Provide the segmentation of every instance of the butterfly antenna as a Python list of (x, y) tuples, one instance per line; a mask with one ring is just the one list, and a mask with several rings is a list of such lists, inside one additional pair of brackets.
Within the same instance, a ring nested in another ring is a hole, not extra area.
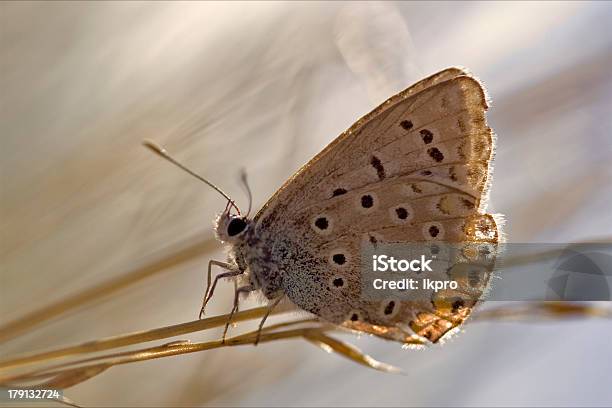
[(206, 184), (215, 190), (224, 197), (228, 200), (228, 205), (231, 204), (236, 210), (240, 215), (240, 210), (231, 198), (224, 192), (218, 187), (206, 179), (191, 170), (176, 160), (162, 147), (158, 145), (154, 142), (149, 140), (144, 140), (143, 145), (148, 148), (155, 153), (183, 170)]
[(252, 205), (252, 193), (248, 183), (246, 170), (243, 167), (241, 170), (241, 175), (240, 173), (241, 180), (246, 190), (248, 197), (248, 210), (246, 216), (247, 217), (248, 217), (251, 211)]

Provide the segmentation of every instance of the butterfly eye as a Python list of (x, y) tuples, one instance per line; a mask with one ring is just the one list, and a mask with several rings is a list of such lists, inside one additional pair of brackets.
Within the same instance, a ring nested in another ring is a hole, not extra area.
[(228, 236), (232, 237), (237, 235), (244, 231), (246, 229), (247, 225), (246, 221), (242, 218), (233, 218), (228, 225), (227, 230), (227, 232)]

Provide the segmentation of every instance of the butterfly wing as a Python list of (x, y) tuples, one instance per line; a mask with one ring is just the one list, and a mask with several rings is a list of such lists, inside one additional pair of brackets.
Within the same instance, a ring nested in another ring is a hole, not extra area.
[(355, 138), (355, 134), (360, 132), (364, 126), (386, 110), (403, 102), (408, 98), (432, 86), (460, 76), (467, 76), (467, 72), (459, 68), (452, 67), (430, 76), (420, 81), (403, 91), (391, 97), (369, 113), (361, 118), (332, 142), (317, 155), (297, 171), (291, 178), (287, 180), (258, 212), (254, 218), (262, 222), (269, 222), (269, 218), (274, 217), (279, 207), (291, 208), (291, 205), (285, 206), (288, 200), (294, 200), (298, 195), (307, 196), (307, 194), (300, 194), (303, 189), (312, 183), (312, 177), (314, 170), (321, 173), (332, 172), (336, 165), (333, 161), (340, 155), (338, 149), (344, 150)]
[(454, 260), (448, 272), (461, 286), (454, 292), (444, 291), (433, 294), (425, 301), (390, 299), (378, 301), (364, 299), (361, 295), (361, 251), (364, 243), (405, 242), (498, 243), (498, 226), (493, 217), (485, 212), (490, 163), (493, 152), (493, 134), (485, 121), (486, 99), (482, 85), (463, 71), (453, 68), (430, 77), (394, 96), (357, 122), (292, 177), (262, 209), (255, 218), (258, 233), (277, 256), (283, 276), (284, 293), (297, 305), (329, 321), (354, 329), (408, 343), (421, 341), (423, 337), (435, 342), (465, 320), (486, 289), (489, 274), (493, 267), (494, 256), (470, 261), (469, 254)]

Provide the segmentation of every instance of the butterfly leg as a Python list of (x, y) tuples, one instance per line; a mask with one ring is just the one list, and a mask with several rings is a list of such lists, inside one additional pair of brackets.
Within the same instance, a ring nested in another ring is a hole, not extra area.
[[(234, 291), (235, 293), (238, 289), (238, 281), (234, 279), (233, 281)], [(240, 312), (239, 311), (239, 306), (236, 310), (236, 313)]]
[(239, 288), (235, 291), (234, 304), (231, 312), (226, 323), (222, 339), (222, 343), (225, 343), (225, 339), (231, 322), (234, 315), (238, 309), (239, 301), (239, 297), (241, 293), (249, 293), (257, 289), (253, 285), (244, 286)]
[[(201, 319), (205, 312), (205, 307), (212, 297), (217, 284), (218, 280), (223, 278), (237, 276), (244, 273), (245, 271), (237, 270), (235, 265), (219, 261), (214, 260), (210, 260), (208, 266), (207, 281), (207, 285), (203, 300), (202, 306), (200, 311), (199, 318)], [(212, 266), (218, 266), (223, 268), (230, 271), (216, 276), (214, 282), (212, 282)]]
[(254, 345), (258, 345), (263, 327), (266, 320), (272, 311), (280, 302), (283, 299), (284, 295), (281, 295), (270, 304), (265, 314), (260, 322), (256, 338)]

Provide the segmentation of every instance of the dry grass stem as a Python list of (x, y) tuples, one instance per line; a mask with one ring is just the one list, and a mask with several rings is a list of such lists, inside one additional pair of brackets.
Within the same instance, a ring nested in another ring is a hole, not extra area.
[[(202, 320), (104, 339), (26, 356), (9, 359), (0, 363), (0, 369), (5, 371), (32, 364), (38, 364), (42, 367), (19, 373), (5, 373), (0, 376), (0, 384), (8, 386), (32, 386), (50, 388), (68, 388), (90, 379), (114, 366), (153, 359), (185, 354), (226, 347), (255, 344), (257, 334), (256, 330), (227, 339), (195, 343), (183, 340), (170, 342), (162, 345), (83, 358), (58, 364), (43, 366), (53, 360), (82, 354), (86, 354), (173, 337), (184, 334), (220, 327), (226, 323), (228, 315), (223, 315)], [(340, 328), (311, 318), (298, 319), (268, 326), (262, 331), (260, 341), (262, 343), (285, 339), (302, 338), (329, 352), (334, 352), (361, 365), (381, 371), (393, 373), (403, 373), (399, 368), (377, 361), (352, 345), (330, 337), (327, 333)], [(475, 317), (474, 321), (509, 319), (533, 321), (534, 316), (559, 319), (570, 317), (612, 317), (612, 309), (585, 304), (572, 304), (564, 302), (535, 302), (527, 305), (505, 306), (481, 312)], [(234, 316), (236, 322), (261, 318), (266, 311), (265, 306), (240, 312)], [(276, 314), (288, 311), (279, 309)]]
[(514, 305), (504, 305), (499, 307), (481, 311), (474, 316), (475, 321), (495, 320), (496, 321), (509, 320), (531, 322), (537, 323), (542, 321), (542, 319), (552, 319), (557, 320), (561, 319), (594, 317), (599, 318), (612, 318), (612, 309), (608, 307), (603, 307), (599, 305), (587, 303), (559, 302), (555, 301), (550, 301), (546, 302), (533, 302), (525, 303), (521, 302)]
[[(0, 379), (1, 384), (9, 386), (34, 386), (38, 388), (48, 388), (65, 389), (90, 379), (117, 365), (226, 347), (254, 344), (257, 337), (257, 330), (227, 339), (196, 343), (185, 341), (177, 341), (158, 346), (97, 356), (39, 368), (18, 374), (3, 375)], [(338, 329), (337, 327), (312, 319), (302, 319), (269, 326), (263, 330), (259, 341), (262, 343), (284, 339), (297, 338), (304, 338), (329, 352), (335, 352), (357, 363), (380, 371), (397, 373), (401, 370), (387, 364), (381, 363), (352, 346), (326, 335), (327, 331)], [(140, 333), (108, 339), (30, 356), (29, 358), (15, 359), (3, 363), (3, 368), (12, 367), (37, 362), (42, 364), (59, 357), (96, 351), (123, 346), (138, 343), (138, 339), (150, 339), (149, 332), (162, 332), (173, 328), (161, 328), (145, 333), (145, 337)], [(203, 322), (207, 328), (218, 327), (221, 320), (224, 325), (228, 315), (207, 319)], [(241, 312), (241, 320), (261, 315), (265, 308), (259, 308)], [(288, 329), (299, 325), (303, 327)]]
[[(144, 331), (115, 336), (48, 351), (39, 353), (35, 353), (0, 361), (0, 370), (24, 365), (53, 360), (78, 354), (91, 353), (157, 340), (173, 337), (204, 330), (220, 327), (226, 324), (229, 315), (222, 315), (195, 321)], [(233, 322), (238, 322), (260, 318), (266, 313), (267, 307), (260, 307), (239, 312), (234, 315)], [(287, 311), (279, 307), (271, 313), (276, 314)]]
[(74, 295), (36, 310), (0, 327), (0, 344), (24, 334), (45, 322), (61, 316), (71, 311), (110, 295), (118, 291), (162, 272), (168, 271), (175, 266), (211, 252), (214, 249), (218, 247), (217, 241), (213, 239), (197, 240), (189, 239), (172, 250), (163, 251), (167, 253), (159, 259), (121, 275), (119, 277), (84, 290)]

